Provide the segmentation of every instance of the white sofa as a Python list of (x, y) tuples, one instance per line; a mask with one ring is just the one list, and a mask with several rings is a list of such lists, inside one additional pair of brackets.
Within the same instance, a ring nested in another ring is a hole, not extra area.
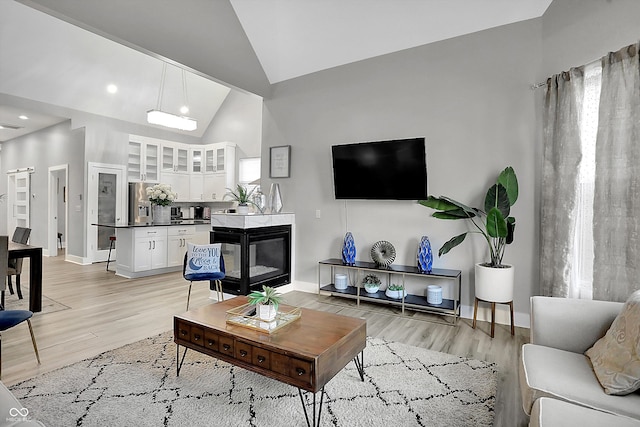
[[(598, 381), (592, 368), (591, 362), (583, 353), (604, 335), (624, 305), (623, 303), (535, 296), (531, 298), (531, 318), (530, 343), (523, 346), (520, 364), (520, 382), (524, 411), (530, 416), (535, 402), (540, 398), (547, 397), (578, 405), (564, 421), (572, 424), (548, 424), (552, 425), (579, 425), (583, 427), (595, 425), (592, 412), (582, 408), (589, 408), (606, 413), (628, 417), (634, 420), (640, 420), (640, 392), (623, 396), (607, 395)], [(550, 414), (553, 409), (561, 418), (564, 405), (543, 401), (538, 404), (530, 425), (538, 426), (540, 405), (548, 407)]]

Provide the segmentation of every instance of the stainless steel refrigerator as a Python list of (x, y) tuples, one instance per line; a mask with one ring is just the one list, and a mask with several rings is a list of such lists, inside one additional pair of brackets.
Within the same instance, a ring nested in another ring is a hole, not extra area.
[(150, 223), (152, 222), (151, 213), (151, 204), (148, 198), (146, 191), (147, 188), (153, 185), (153, 184), (141, 182), (129, 182), (129, 189), (128, 197), (129, 205), (129, 224), (139, 224)]

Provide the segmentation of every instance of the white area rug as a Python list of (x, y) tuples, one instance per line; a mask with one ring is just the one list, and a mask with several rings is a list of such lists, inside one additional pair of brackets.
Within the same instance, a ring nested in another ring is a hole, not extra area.
[[(29, 418), (38, 419), (48, 426), (295, 426), (306, 426), (298, 389), (189, 350), (178, 378), (175, 369), (176, 347), (172, 340), (172, 332), (166, 332), (14, 385), (10, 389), (29, 411)], [(320, 426), (360, 426), (489, 426), (493, 423), (497, 378), (495, 365), (397, 343), (368, 338), (364, 354), (365, 382), (361, 381), (354, 363), (350, 363), (326, 385)]]

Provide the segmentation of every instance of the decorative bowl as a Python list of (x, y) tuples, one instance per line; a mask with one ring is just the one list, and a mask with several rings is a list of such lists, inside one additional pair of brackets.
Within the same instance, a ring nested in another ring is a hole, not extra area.
[(385, 295), (390, 298), (397, 299), (402, 299), (404, 295), (405, 296), (406, 296), (406, 292), (403, 288), (403, 290), (391, 290), (387, 289), (385, 292)]
[(380, 285), (379, 284), (367, 283), (365, 284), (364, 285), (365, 291), (368, 293), (377, 293), (380, 287)]

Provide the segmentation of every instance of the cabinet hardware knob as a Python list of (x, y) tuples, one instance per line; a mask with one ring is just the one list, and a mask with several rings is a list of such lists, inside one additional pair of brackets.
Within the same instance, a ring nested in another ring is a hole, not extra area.
[(184, 336), (188, 335), (188, 332), (186, 330), (182, 329), (181, 328), (180, 333), (183, 337)]
[(223, 344), (223, 348), (225, 351), (229, 351), (231, 347), (229, 344)]
[(247, 351), (243, 350), (241, 350), (240, 353), (241, 357), (246, 357), (247, 355)]
[(261, 363), (265, 362), (266, 358), (263, 356), (258, 356), (257, 359), (259, 363)]
[(298, 376), (301, 376), (305, 374), (307, 372), (302, 368), (298, 368), (300, 367), (296, 368), (296, 372)]
[(194, 341), (199, 341), (200, 339), (201, 338), (199, 334), (194, 334)]
[(211, 346), (215, 345), (215, 340), (209, 339), (208, 341), (208, 345)]

